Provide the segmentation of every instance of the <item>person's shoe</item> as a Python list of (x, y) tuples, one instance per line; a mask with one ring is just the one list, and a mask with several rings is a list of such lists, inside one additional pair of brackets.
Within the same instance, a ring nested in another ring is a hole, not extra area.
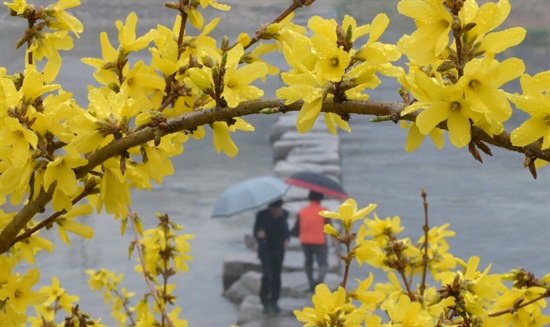
[(271, 307), (268, 305), (263, 305), (263, 308), (262, 313), (267, 314), (271, 312)]
[(273, 303), (272, 305), (271, 303), (271, 310), (276, 313), (277, 313), (281, 312), (281, 308), (279, 307), (277, 303)]

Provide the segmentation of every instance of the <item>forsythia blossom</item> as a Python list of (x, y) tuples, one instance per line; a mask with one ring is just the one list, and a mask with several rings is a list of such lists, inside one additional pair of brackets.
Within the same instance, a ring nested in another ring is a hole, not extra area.
[(523, 93), (522, 95), (516, 94), (511, 97), (511, 101), (520, 109), (528, 113), (531, 117), (511, 133), (511, 140), (514, 145), (520, 146), (524, 146), (540, 139), (542, 139), (541, 149), (550, 149), (550, 70), (536, 74), (535, 76), (523, 75), (520, 80)]
[[(362, 93), (365, 88), (375, 88), (380, 82), (375, 74), (379, 72), (386, 75), (397, 76), (403, 72), (399, 69), (394, 69), (390, 62), (399, 59), (399, 55), (394, 47), (376, 42), (387, 26), (389, 20), (386, 15), (380, 14), (373, 20), (372, 25), (357, 26), (356, 21), (351, 17), (346, 15), (341, 26), (337, 24), (335, 20), (327, 20), (315, 15), (307, 23), (313, 34), (310, 38), (301, 34), (290, 32), (293, 36), (292, 41), (283, 42), (283, 54), (293, 70), (281, 74), (282, 80), (289, 86), (278, 89), (276, 93), (279, 98), (286, 99), (285, 104), (289, 104), (302, 99), (304, 103), (298, 115), (297, 126), (298, 131), (302, 133), (311, 130), (320, 113), (323, 102), (328, 99), (340, 102), (350, 99), (368, 99), (368, 95)], [(334, 113), (324, 113), (324, 120), (330, 132), (336, 135), (336, 126), (349, 132), (350, 128), (345, 119)], [(368, 42), (358, 51), (353, 48), (353, 44), (359, 38), (367, 34), (370, 29), (371, 34)]]

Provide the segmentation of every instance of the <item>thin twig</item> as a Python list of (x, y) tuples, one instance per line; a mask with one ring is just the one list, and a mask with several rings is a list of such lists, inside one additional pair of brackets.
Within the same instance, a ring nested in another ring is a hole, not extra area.
[(180, 7), (181, 23), (179, 32), (178, 37), (178, 42), (177, 40), (178, 46), (178, 52), (179, 56), (178, 57), (182, 54), (183, 50), (181, 46), (182, 45), (185, 32), (188, 15), (187, 14), (184, 10), (185, 7), (189, 5), (189, 0), (180, 0)]
[(427, 268), (429, 259), (428, 254), (428, 236), (429, 232), (428, 217), (428, 209), (427, 194), (423, 186), (421, 189), (421, 195), (423, 199), (423, 203), (425, 218), (425, 222), (423, 227), (424, 235), (424, 242), (423, 265), (422, 278), (421, 283), (419, 289), (421, 297), (422, 295), (423, 297), (426, 286), (426, 282)]
[[(56, 212), (49, 217), (45, 219), (31, 228), (27, 229), (23, 234), (17, 236), (13, 241), (10, 247), (14, 245), (14, 244), (23, 240), (30, 237), (41, 229), (54, 223), (56, 219), (62, 215), (68, 213), (64, 208), (63, 210)], [(70, 202), (74, 205), (91, 193), (85, 190)]]
[[(312, 4), (315, 0), (293, 0), (291, 5), (287, 8), (276, 18), (270, 23), (266, 25), (262, 25), (262, 27), (256, 31), (254, 35), (246, 46), (244, 46), (244, 50), (246, 50), (256, 43), (261, 39), (263, 35), (263, 31), (265, 27), (274, 24), (279, 23), (283, 20), (289, 15), (297, 9), (303, 7), (304, 5), (308, 6)], [(236, 43), (231, 46), (228, 49), (235, 47), (239, 43)]]
[(161, 112), (176, 99), (180, 96), (176, 93), (172, 91), (171, 90), (169, 95), (159, 107), (157, 110), (157, 111)]
[(397, 269), (396, 269), (399, 273), (405, 285), (409, 298), (411, 301), (412, 302), (416, 301), (416, 297), (414, 294), (414, 293), (411, 288), (411, 283), (408, 281), (403, 268), (399, 268)]
[[(165, 297), (168, 292), (168, 281), (169, 275), (166, 274), (167, 268), (169, 265), (169, 260), (165, 254), (162, 255), (163, 264), (163, 268), (164, 266), (162, 277), (163, 275), (163, 297), (164, 295)], [(169, 244), (170, 242), (168, 235), (169, 235), (168, 223), (169, 223), (167, 220), (163, 227), (164, 240), (165, 244)], [(164, 318), (163, 316), (163, 321), (162, 325), (164, 325)], [(166, 216), (168, 218), (167, 213)]]
[(343, 258), (345, 262), (345, 267), (343, 279), (341, 286), (345, 289), (347, 284), (347, 280), (349, 275), (349, 271), (351, 262), (350, 253), (350, 242), (346, 243), (347, 256), (344, 258)]
[(128, 299), (122, 296), (118, 290), (117, 289), (113, 289), (112, 292), (114, 292), (116, 296), (124, 300), (122, 304), (125, 312), (126, 312), (126, 316), (130, 319), (130, 326), (134, 326), (136, 325), (132, 312), (128, 306)]
[(512, 314), (516, 312), (518, 310), (522, 308), (538, 301), (547, 297), (550, 297), (550, 290), (547, 290), (546, 292), (542, 294), (537, 297), (526, 302), (522, 302), (522, 303), (516, 306), (500, 311), (492, 313), (487, 316), (491, 317), (494, 317), (506, 314)]

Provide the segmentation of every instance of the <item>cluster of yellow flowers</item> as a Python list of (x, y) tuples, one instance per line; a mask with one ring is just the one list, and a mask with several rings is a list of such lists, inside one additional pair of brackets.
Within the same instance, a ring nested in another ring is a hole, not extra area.
[[(550, 323), (550, 316), (543, 313), (550, 290), (550, 273), (539, 280), (522, 269), (505, 274), (489, 274), (490, 266), (483, 271), (478, 271), (479, 257), (472, 257), (466, 262), (453, 256), (445, 239), (454, 236), (454, 232), (447, 229), (449, 224), (429, 229), (415, 244), (408, 238), (397, 238), (402, 229), (399, 216), (382, 220), (374, 213), (372, 218), (365, 217), (377, 207), (373, 204), (358, 211), (354, 199), (348, 199), (339, 208), (338, 212), (322, 211), (321, 216), (339, 220), (344, 228), (342, 234), (328, 224), (324, 228), (330, 236), (335, 238), (348, 249), (347, 257), (343, 258), (347, 265), (354, 259), (361, 265), (365, 262), (372, 267), (388, 271), (388, 283), (376, 283), (371, 290), (374, 278), (372, 272), (366, 280), (357, 280), (357, 287), (347, 288), (345, 275), (343, 285), (333, 292), (324, 284), (318, 285), (313, 296), (313, 306), (294, 311), (298, 320), (304, 323), (304, 327), (321, 326), (457, 326), (543, 326)], [(427, 270), (440, 286), (427, 287)], [(358, 233), (353, 233), (353, 222), (363, 219)], [(413, 277), (421, 277), (417, 290), (413, 288)], [(384, 323), (380, 311), (389, 317), (389, 322)], [(511, 288), (505, 286), (504, 281), (515, 281)], [(521, 303), (530, 303), (526, 307)]]
[[(327, 20), (315, 15), (308, 21), (308, 26), (313, 33), (309, 38), (298, 30), (287, 30), (287, 38), (281, 38), (283, 50), (287, 63), (291, 66), (293, 70), (281, 74), (282, 80), (290, 86), (278, 89), (276, 93), (279, 98), (287, 99), (285, 105), (300, 100), (304, 101), (297, 120), (297, 128), (299, 132), (307, 132), (312, 128), (320, 113), (323, 102), (330, 98), (340, 103), (348, 99), (367, 100), (370, 95), (361, 93), (367, 88), (374, 89), (382, 81), (376, 76), (377, 72), (389, 76), (398, 76), (404, 73), (403, 69), (392, 65), (391, 62), (398, 60), (401, 55), (397, 50), (396, 46), (377, 42), (379, 38), (389, 24), (389, 18), (384, 14), (378, 14), (370, 25), (358, 26), (354, 18), (346, 15), (340, 27), (335, 20)], [(345, 119), (334, 113), (324, 113), (325, 123), (331, 133), (336, 134), (336, 127), (351, 131)], [(357, 50), (353, 48), (354, 41), (367, 34), (370, 36), (366, 44)]]
[[(511, 6), (508, 0), (501, 0), (497, 3), (488, 2), (479, 7), (476, 1), (401, 0), (398, 5), (399, 13), (414, 19), (418, 29), (410, 35), (403, 36), (397, 44), (398, 50), (410, 59), (409, 73), (398, 78), (399, 82), (414, 96), (415, 101), (400, 114), (405, 115), (423, 109), (418, 115), (414, 124), (403, 126), (411, 129), (407, 141), (407, 150), (414, 150), (421, 144), (424, 136), (429, 134), (440, 149), (443, 145), (442, 131), (437, 127), (445, 122), (451, 143), (458, 148), (469, 145), (471, 138), (471, 126), (478, 126), (490, 136), (501, 134), (504, 130), (503, 123), (513, 115), (510, 100), (533, 117), (512, 132), (511, 142), (519, 147), (543, 139), (542, 149), (550, 149), (548, 118), (550, 114), (550, 98), (546, 95), (550, 89), (550, 70), (533, 77), (523, 75), (525, 68), (523, 61), (517, 58), (510, 58), (500, 62), (494, 56), (520, 43), (525, 38), (526, 30), (520, 26), (495, 32), (494, 30), (503, 23), (510, 13)], [(501, 86), (521, 76), (523, 95), (512, 95), (502, 90)], [(536, 84), (527, 82), (533, 79), (538, 80)]]
[[(167, 305), (174, 305), (176, 297), (172, 294), (176, 288), (176, 284), (169, 284), (168, 279), (176, 274), (187, 272), (188, 267), (186, 262), (194, 258), (188, 254), (191, 249), (187, 241), (195, 236), (188, 234), (176, 235), (176, 231), (181, 231), (183, 227), (170, 220), (168, 215), (156, 214), (159, 221), (157, 227), (141, 232), (137, 217), (133, 217), (132, 223), (135, 227), (136, 232), (144, 236), (139, 242), (137, 253), (141, 254), (138, 258), (139, 264), (135, 266), (135, 271), (141, 274), (148, 281), (148, 285), (154, 285), (148, 294), (147, 292), (134, 307), (130, 306), (130, 300), (136, 292), (128, 292), (125, 287), (119, 290), (119, 284), (123, 281), (124, 274), (117, 275), (105, 269), (85, 271), (89, 276), (89, 283), (92, 290), (101, 291), (106, 304), (111, 304), (111, 313), (118, 323), (125, 325), (130, 319), (131, 325), (140, 326), (150, 326), (159, 325), (157, 314), (161, 313), (161, 320), (169, 319), (173, 326), (187, 326), (187, 321), (178, 317), (182, 309), (176, 305), (170, 313), (166, 312)], [(129, 257), (137, 247), (135, 242), (130, 245)], [(152, 297), (153, 305), (149, 304)]]

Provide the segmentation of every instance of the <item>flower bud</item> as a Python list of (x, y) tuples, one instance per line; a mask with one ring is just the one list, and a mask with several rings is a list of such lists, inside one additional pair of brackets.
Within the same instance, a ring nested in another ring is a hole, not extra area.
[(478, 23), (472, 22), (471, 22), (467, 24), (463, 27), (463, 31), (466, 32), (467, 32), (473, 29), (477, 24)]
[(238, 37), (237, 38), (237, 43), (239, 43), (245, 47), (249, 45), (251, 41), (251, 39), (249, 35), (245, 33), (240, 33)]
[(227, 61), (227, 52), (226, 52), (222, 55), (221, 62), (221, 67), (224, 68), (226, 67)]
[(270, 39), (275, 37), (278, 36), (281, 29), (281, 26), (278, 24), (270, 24), (263, 29), (262, 38), (263, 39)]
[(217, 61), (213, 58), (207, 55), (206, 55), (201, 58), (201, 60), (203, 65), (210, 68), (217, 66)]
[(177, 10), (179, 11), (181, 7), (180, 7), (179, 3), (173, 2), (169, 3), (165, 3), (164, 6), (168, 8)]
[(225, 35), (222, 39), (221, 50), (225, 52), (226, 52), (229, 46), (229, 38), (226, 36)]
[(210, 94), (208, 93), (212, 93), (213, 87), (212, 83), (211, 83), (208, 75), (204, 70), (196, 68), (193, 68), (189, 70), (189, 78), (195, 86), (205, 93)]
[(330, 224), (325, 224), (324, 227), (324, 233), (329, 235), (334, 238), (339, 239), (340, 235), (339, 231), (338, 231)]

